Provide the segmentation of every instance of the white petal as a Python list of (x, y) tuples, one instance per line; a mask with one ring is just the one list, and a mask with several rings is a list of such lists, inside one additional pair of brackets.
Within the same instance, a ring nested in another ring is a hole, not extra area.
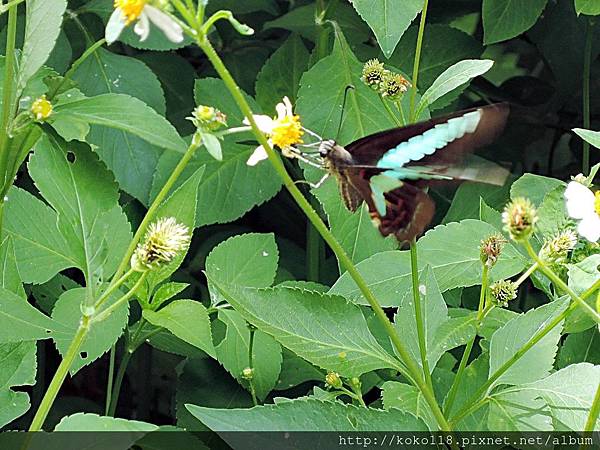
[(283, 101), (284, 104), (286, 109), (286, 113), (288, 116), (292, 116), (293, 114), (293, 108), (291, 103), (288, 97), (286, 96), (284, 96)]
[(600, 238), (600, 217), (596, 213), (584, 218), (579, 224), (578, 227), (578, 233), (589, 241), (592, 242), (597, 242)]
[(145, 41), (148, 37), (150, 32), (150, 25), (149, 20), (147, 14), (143, 11), (140, 16), (134, 28), (134, 32), (140, 37), (141, 42)]
[(286, 115), (286, 107), (284, 103), (278, 103), (276, 106), (277, 116), (278, 120), (279, 120), (283, 119)]
[(183, 41), (183, 30), (180, 25), (169, 16), (157, 8), (149, 5), (144, 6), (144, 12), (149, 16), (150, 21), (163, 31), (166, 37), (171, 41), (175, 43), (179, 43)]
[[(253, 115), (254, 120), (259, 128), (262, 132), (267, 134), (271, 134), (274, 125), (274, 121), (271, 117), (264, 115)], [(245, 117), (243, 123), (246, 125), (251, 125)]]
[(266, 151), (262, 145), (258, 147), (257, 147), (247, 161), (247, 165), (250, 166), (254, 166), (259, 162), (268, 158), (268, 155)]
[(568, 185), (564, 195), (566, 199), (566, 205), (569, 216), (576, 219), (581, 219), (589, 215), (594, 212), (594, 204), (595, 198), (593, 193), (590, 189), (578, 182), (572, 181)]
[(116, 41), (119, 37), (126, 25), (123, 16), (122, 12), (120, 8), (116, 8), (111, 15), (105, 29), (105, 38), (109, 46)]

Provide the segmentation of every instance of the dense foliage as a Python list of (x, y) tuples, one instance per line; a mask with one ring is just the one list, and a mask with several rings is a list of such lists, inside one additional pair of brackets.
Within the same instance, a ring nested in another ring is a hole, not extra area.
[[(351, 0), (156, 0), (15, 0), (1, 3), (2, 111), (0, 118), (1, 227), (0, 266), (0, 428), (64, 430), (106, 429), (148, 431), (165, 424), (193, 430), (487, 430), (508, 431), (597, 429), (600, 376), (599, 317), (600, 249), (593, 235), (600, 211), (600, 197), (592, 186), (600, 154), (600, 120), (600, 37), (597, 2), (581, 0)], [(251, 113), (277, 117), (276, 107), (287, 95), (303, 128), (305, 142), (317, 135), (346, 144), (371, 133), (493, 101), (511, 103), (511, 116), (503, 136), (477, 154), (512, 171), (503, 187), (470, 182), (430, 190), (437, 207), (434, 223), (412, 248), (380, 235), (363, 206), (352, 214), (344, 207), (334, 176), (317, 188), (299, 180), (318, 181), (322, 175), (313, 167), (270, 148), (266, 141), (287, 150), (277, 134), (248, 123)], [(377, 57), (407, 93), (377, 90), (365, 84), (364, 63)], [(269, 160), (247, 165), (258, 144), (264, 145)], [(121, 23), (125, 11), (134, 11), (130, 25)]]

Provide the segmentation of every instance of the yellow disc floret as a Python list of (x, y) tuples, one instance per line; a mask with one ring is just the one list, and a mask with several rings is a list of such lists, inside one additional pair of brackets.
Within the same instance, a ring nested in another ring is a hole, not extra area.
[(144, 7), (146, 6), (147, 0), (114, 0), (114, 9), (119, 8), (122, 13), (123, 19), (127, 25), (128, 25), (137, 20), (141, 14)]
[(283, 149), (302, 142), (301, 138), (304, 132), (298, 115), (290, 116), (292, 115), (287, 115), (279, 119), (274, 120), (271, 136), (272, 143), (282, 149)]
[(600, 215), (600, 190), (595, 192), (595, 197), (594, 208), (599, 217)]
[(50, 101), (47, 100), (46, 95), (42, 95), (41, 97), (37, 99), (33, 102), (31, 107), (31, 111), (36, 120), (41, 121), (45, 120), (51, 115), (53, 111), (53, 107)]

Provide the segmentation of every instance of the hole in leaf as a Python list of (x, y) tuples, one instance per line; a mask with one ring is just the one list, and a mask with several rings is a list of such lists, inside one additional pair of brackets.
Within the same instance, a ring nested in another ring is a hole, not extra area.
[(76, 158), (75, 154), (72, 152), (70, 151), (66, 153), (66, 158), (68, 162), (73, 163), (75, 162)]
[(50, 334), (53, 332), (49, 329), (44, 330), (46, 331), (46, 334)]
[(88, 355), (88, 353), (84, 351), (82, 351), (81, 353), (80, 351), (80, 356), (82, 359), (86, 359)]

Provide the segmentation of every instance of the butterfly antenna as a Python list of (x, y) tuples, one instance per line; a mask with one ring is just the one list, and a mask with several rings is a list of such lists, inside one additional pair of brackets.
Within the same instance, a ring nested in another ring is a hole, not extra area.
[(339, 137), (343, 123), (344, 115), (345, 111), (345, 107), (349, 90), (354, 89), (355, 89), (355, 86), (349, 84), (345, 87), (343, 100), (342, 105), (342, 109), (339, 123), (335, 139), (337, 141)]

